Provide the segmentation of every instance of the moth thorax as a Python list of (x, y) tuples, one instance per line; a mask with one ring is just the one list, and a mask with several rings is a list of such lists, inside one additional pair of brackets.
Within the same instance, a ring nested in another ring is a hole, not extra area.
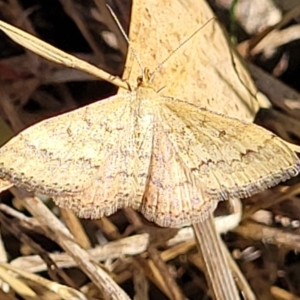
[(159, 97), (155, 90), (151, 87), (139, 87), (136, 91), (136, 97), (134, 101), (132, 102), (133, 108), (133, 109), (138, 117), (145, 119), (144, 121), (148, 120), (148, 121), (153, 119), (153, 115), (155, 110), (156, 105), (156, 98)]
[(158, 95), (157, 93), (151, 85), (146, 85), (148, 86), (140, 86), (136, 91), (136, 99), (139, 101), (148, 101), (153, 102)]

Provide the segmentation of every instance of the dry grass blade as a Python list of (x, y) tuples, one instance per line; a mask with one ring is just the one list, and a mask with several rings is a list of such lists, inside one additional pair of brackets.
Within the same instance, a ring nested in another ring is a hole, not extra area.
[(78, 245), (71, 234), (66, 227), (64, 227), (60, 221), (55, 217), (41, 201), (37, 198), (28, 197), (28, 194), (14, 188), (17, 197), (23, 200), (27, 208), (33, 216), (37, 218), (41, 224), (46, 226), (48, 236), (56, 241), (76, 262), (99, 289), (105, 299), (120, 300), (129, 300), (129, 298), (126, 294), (111, 278), (104, 270), (102, 270), (95, 260), (83, 249)]
[[(0, 277), (6, 277), (7, 282), (15, 291), (26, 299), (28, 298), (32, 299), (41, 299), (39, 300), (46, 299), (41, 295), (37, 295), (30, 287), (30, 282), (34, 283), (42, 288), (44, 288), (53, 293), (62, 299), (69, 299), (88, 300), (84, 294), (77, 290), (57, 283), (46, 279), (37, 275), (28, 272), (21, 269), (16, 268), (9, 264), (4, 263), (0, 263)], [(22, 280), (9, 275), (5, 272), (9, 271), (15, 274), (22, 279)], [(29, 284), (27, 286), (23, 281), (24, 279), (29, 281)], [(4, 280), (6, 278), (1, 278)]]
[(30, 50), (39, 55), (53, 62), (77, 69), (107, 81), (119, 87), (128, 90), (128, 85), (118, 77), (109, 74), (89, 63), (66, 53), (35, 37), (5, 22), (0, 20), (0, 29), (8, 35), (11, 39)]
[(229, 251), (224, 242), (222, 242), (222, 247), (225, 254), (227, 258), (229, 265), (234, 277), (236, 283), (239, 288), (239, 289), (245, 300), (257, 300), (257, 298), (246, 279), (242, 272)]
[[(136, 255), (141, 254), (146, 251), (149, 244), (149, 235), (145, 233), (121, 239), (117, 241), (110, 242), (106, 245), (102, 246), (98, 246), (87, 250), (90, 256), (96, 261), (111, 261), (119, 258), (123, 256), (132, 256)], [(36, 255), (30, 255), (32, 256), (21, 257), (16, 259), (11, 262), (12, 265), (19, 268), (25, 269), (29, 272), (42, 272), (47, 270), (47, 266), (40, 256)], [(78, 264), (66, 253), (54, 253), (50, 255), (51, 259), (56, 263), (58, 267), (63, 268), (69, 268), (74, 267)]]
[(235, 231), (242, 236), (256, 240), (262, 240), (269, 244), (274, 244), (285, 247), (293, 251), (300, 251), (300, 235), (298, 234), (291, 233), (264, 225), (249, 221), (249, 222), (244, 223), (236, 228)]
[(5, 264), (1, 263), (0, 264), (0, 278), (5, 282), (15, 291), (25, 299), (29, 299), (38, 300), (38, 296), (33, 289), (32, 289), (20, 279), (16, 278), (10, 274), (9, 274), (8, 270), (10, 267), (8, 264), (8, 269)]
[(75, 285), (71, 278), (62, 270), (58, 268), (54, 261), (52, 260), (48, 254), (40, 245), (36, 243), (27, 235), (21, 231), (18, 225), (14, 222), (10, 222), (6, 216), (1, 212), (0, 215), (1, 224), (16, 237), (19, 238), (22, 243), (30, 248), (42, 258), (47, 265), (48, 273), (50, 277), (53, 281), (59, 281), (59, 277), (60, 278), (67, 284), (72, 287), (76, 286)]
[(169, 297), (173, 300), (186, 300), (186, 298), (181, 291), (173, 277), (171, 275), (166, 265), (162, 259), (159, 252), (153, 247), (151, 245), (148, 249), (148, 252), (150, 260), (148, 260), (148, 265), (152, 263), (152, 270), (154, 277), (155, 275), (155, 280), (157, 280), (157, 275), (159, 274), (160, 281), (160, 285), (168, 288), (170, 295)]
[(213, 216), (211, 215), (204, 222), (193, 224), (194, 229), (198, 247), (205, 263), (205, 268), (207, 272), (208, 278), (208, 282), (211, 287), (211, 290), (214, 296), (213, 299), (239, 299), (239, 296), (236, 285), (233, 278), (224, 249), (223, 250), (221, 239), (219, 235), (216, 231), (214, 225)]
[(300, 297), (298, 297), (295, 295), (283, 289), (276, 286), (272, 286), (274, 287), (271, 287), (271, 292), (275, 299), (280, 300), (300, 300)]
[(73, 236), (77, 240), (79, 244), (82, 248), (87, 249), (91, 248), (91, 243), (88, 238), (84, 230), (82, 225), (79, 220), (77, 216), (73, 215), (75, 214), (68, 210), (61, 209), (61, 215), (63, 220)]

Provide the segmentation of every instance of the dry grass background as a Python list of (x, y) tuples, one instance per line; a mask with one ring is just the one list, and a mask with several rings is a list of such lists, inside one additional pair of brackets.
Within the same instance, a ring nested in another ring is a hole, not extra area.
[[(1, 224), (0, 275), (2, 282), (1, 299), (102, 299), (93, 279), (84, 273), (81, 261), (75, 261), (61, 249), (67, 247), (72, 252), (81, 251), (76, 248), (77, 244), (88, 251), (77, 253), (87, 260), (93, 258), (96, 271), (98, 262), (132, 299), (209, 299), (209, 293), (193, 238), (188, 228), (181, 232), (181, 240), (170, 239), (177, 235), (177, 230), (162, 229), (143, 220), (141, 216), (129, 211), (119, 212), (110, 217), (95, 221), (79, 220), (69, 213), (58, 209), (46, 198), (44, 203), (53, 211), (53, 222), (47, 228), (27, 212), (34, 207), (24, 209), (24, 203), (7, 192), (1, 194), (0, 219)], [(237, 48), (243, 56), (259, 90), (268, 96), (273, 106), (266, 101), (256, 116), (256, 122), (268, 128), (287, 140), (297, 143), (299, 139), (299, 61), (299, 24), (300, 9), (291, 1), (277, 1), (277, 8), (260, 0), (251, 7), (249, 3), (254, 1), (236, 1), (238, 6), (233, 7), (233, 2), (225, 1), (210, 1), (211, 6), (235, 39)], [(300, 217), (298, 177), (290, 182), (243, 201), (244, 207), (243, 221), (238, 227), (222, 236), (240, 270), (237, 274), (241, 287), (243, 278), (250, 286), (244, 285), (245, 299), (297, 299), (300, 295), (300, 268), (298, 250), (300, 246), (299, 225)], [(1, 33), (0, 38), (0, 114), (5, 125), (0, 127), (0, 138), (3, 143), (10, 134), (18, 132), (29, 125), (46, 118), (116, 93), (116, 88), (105, 82), (100, 82), (88, 75), (47, 62), (17, 45)], [(124, 68), (127, 46), (101, 1), (25, 1), (0, 1), (0, 19), (16, 25), (65, 51), (75, 54), (95, 64), (110, 73), (121, 76)], [(124, 1), (110, 1), (111, 5), (126, 32), (129, 28), (131, 3)], [(66, 241), (66, 233), (60, 223), (55, 222), (56, 214), (75, 236)], [(222, 206), (216, 213), (221, 214)], [(7, 281), (12, 288), (8, 290)]]

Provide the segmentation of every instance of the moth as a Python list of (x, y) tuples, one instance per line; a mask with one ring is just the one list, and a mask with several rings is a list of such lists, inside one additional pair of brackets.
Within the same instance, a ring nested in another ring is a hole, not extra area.
[[(149, 220), (161, 226), (173, 227), (202, 221), (213, 211), (220, 200), (226, 200), (232, 197), (244, 198), (269, 188), (298, 174), (300, 169), (300, 160), (290, 145), (272, 133), (259, 126), (217, 113), (191, 103), (186, 99), (179, 99), (162, 95), (160, 90), (156, 90), (151, 83), (152, 74), (145, 68), (135, 87), (123, 93), (58, 116), (45, 120), (26, 129), (13, 138), (0, 149), (0, 191), (14, 185), (34, 192), (51, 196), (58, 206), (71, 209), (80, 217), (89, 218), (99, 218), (113, 213), (120, 208), (131, 207), (141, 212)], [(16, 29), (1, 21), (2, 26), (17, 34), (18, 38), (30, 39), (42, 47), (31, 47), (39, 54), (38, 50), (46, 47), (44, 43), (23, 32), (19, 33)], [(55, 62), (58, 56), (66, 57), (65, 53), (52, 47)], [(85, 62), (80, 61), (81, 70)]]

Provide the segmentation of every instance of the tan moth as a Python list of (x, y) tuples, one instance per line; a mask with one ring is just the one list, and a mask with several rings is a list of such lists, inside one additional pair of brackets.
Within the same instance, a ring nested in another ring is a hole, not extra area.
[(41, 122), (25, 130), (12, 139), (0, 149), (0, 189), (13, 185), (51, 196), (60, 207), (70, 208), (82, 218), (97, 218), (114, 213), (118, 208), (131, 207), (142, 212), (146, 218), (162, 226), (176, 227), (188, 223), (197, 223), (203, 220), (216, 206), (219, 200), (226, 200), (232, 197), (247, 197), (273, 186), (298, 174), (300, 169), (299, 158), (286, 142), (270, 132), (254, 124), (245, 122), (216, 113), (190, 103), (185, 99), (178, 99), (162, 95), (151, 86), (151, 73), (145, 69), (135, 88), (127, 92)]
[(283, 140), (259, 126), (223, 116), (195, 106), (182, 100), (160, 96), (149, 84), (149, 74), (147, 70), (135, 90), (119, 96), (115, 96), (59, 116), (45, 120), (25, 130), (8, 142), (0, 151), (0, 177), (17, 186), (51, 196), (59, 206), (73, 209), (80, 217), (97, 218), (111, 214), (121, 207), (131, 207), (142, 212), (146, 218), (162, 226), (178, 226), (184, 223), (195, 223), (204, 219), (208, 211), (213, 210), (219, 200), (225, 200), (231, 197), (246, 197), (275, 185), (298, 174), (300, 167), (299, 159)]

